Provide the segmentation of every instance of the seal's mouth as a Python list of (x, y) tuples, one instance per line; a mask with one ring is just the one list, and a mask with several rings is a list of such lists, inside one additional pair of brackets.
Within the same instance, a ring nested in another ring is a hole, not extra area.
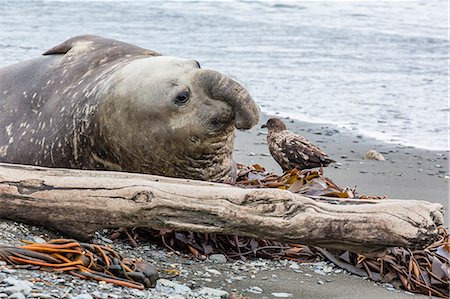
[(172, 163), (177, 173), (173, 176), (212, 181), (221, 181), (233, 178), (233, 163), (232, 158), (234, 134), (234, 129), (233, 124), (228, 124), (231, 129), (227, 129), (219, 134), (204, 136), (193, 136), (189, 137), (190, 144), (184, 148), (185, 149), (173, 158)]
[(211, 121), (211, 131), (217, 132), (218, 133), (226, 131), (227, 127), (233, 126), (232, 122), (230, 120), (222, 118), (216, 118)]
[(215, 135), (224, 133), (226, 134), (231, 130), (233, 130), (235, 125), (234, 122), (235, 117), (234, 112), (230, 109), (217, 114), (208, 120), (207, 128), (209, 133)]

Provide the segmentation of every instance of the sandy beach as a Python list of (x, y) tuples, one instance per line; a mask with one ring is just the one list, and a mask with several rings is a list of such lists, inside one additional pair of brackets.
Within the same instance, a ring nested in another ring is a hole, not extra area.
[[(324, 174), (339, 186), (354, 188), (359, 195), (373, 195), (396, 199), (417, 199), (443, 204), (445, 211), (445, 226), (449, 226), (449, 151), (433, 151), (381, 141), (393, 138), (406, 144), (443, 149), (448, 145), (448, 70), (444, 61), (448, 56), (448, 26), (442, 25), (448, 18), (448, 8), (443, 1), (245, 1), (90, 1), (2, 0), (0, 51), (0, 67), (37, 57), (70, 37), (91, 34), (116, 39), (169, 56), (197, 60), (202, 68), (216, 70), (241, 82), (264, 112), (279, 113), (301, 119), (346, 124), (346, 129), (323, 123), (313, 123), (284, 119), (290, 130), (304, 136), (329, 154), (337, 162), (324, 169)], [(196, 258), (189, 252), (178, 252), (138, 239), (138, 247), (132, 247), (126, 238), (112, 240), (112, 229), (97, 231), (92, 243), (109, 246), (126, 258), (142, 259), (154, 263), (163, 277), (154, 289), (139, 290), (91, 280), (85, 280), (63, 273), (15, 269), (0, 260), (0, 298), (85, 299), (151, 298), (155, 299), (212, 298), (223, 291), (232, 299), (315, 298), (323, 299), (390, 298), (429, 298), (424, 295), (409, 293), (392, 284), (375, 283), (367, 278), (353, 275), (324, 261), (306, 264), (283, 260), (228, 260), (219, 252), (219, 259), (203, 256)], [(73, 90), (71, 106), (85, 99), (92, 99), (91, 91), (79, 85), (103, 82), (91, 90), (110, 90), (103, 85), (110, 70), (94, 76), (91, 71), (105, 66), (111, 53), (108, 49), (96, 64), (90, 64), (86, 73), (76, 80), (76, 88), (66, 86), (71, 79), (65, 72), (42, 72), (39, 67), (23, 73), (29, 83), (7, 74), (13, 82), (11, 90), (0, 89), (2, 95), (20, 88), (17, 92), (45, 111), (51, 112), (49, 124), (42, 122), (37, 129), (30, 126), (21, 112), (13, 119), (24, 119), (18, 126), (33, 134), (56, 127), (53, 121), (60, 115), (68, 115), (69, 105), (54, 110), (66, 91)], [(280, 175), (282, 170), (270, 155), (266, 140), (267, 130), (259, 128), (270, 117), (263, 114), (260, 123), (250, 131), (236, 131), (234, 161), (248, 165), (258, 164)], [(0, 245), (15, 246), (23, 245), (22, 240), (43, 243), (52, 239), (68, 237), (43, 228), (0, 219)], [(26, 89), (41, 73), (52, 77), (42, 81), (49, 85), (59, 82), (63, 87), (47, 93), (56, 99), (48, 106), (40, 104), (44, 87), (27, 94)], [(146, 129), (153, 132), (155, 125), (141, 125), (149, 117), (131, 119), (124, 127), (139, 125), (139, 129), (128, 131), (127, 137), (142, 131), (143, 136), (122, 147), (138, 147), (135, 141), (147, 140)], [(86, 57), (100, 49), (83, 42), (67, 53), (69, 64), (76, 63), (77, 52), (87, 63)], [(12, 124), (6, 123), (1, 128), (8, 146), (22, 137), (36, 145), (40, 138), (11, 136)], [(373, 149), (381, 153), (386, 161), (364, 160), (364, 153)], [(53, 145), (59, 143), (52, 130), (37, 148), (45, 150), (44, 142), (52, 139), (51, 156), (53, 161)], [(157, 89), (151, 88), (148, 96), (139, 88), (143, 103), (152, 99), (163, 84), (158, 84)], [(181, 89), (183, 76), (167, 81)], [(61, 126), (66, 127), (77, 120), (71, 116)], [(68, 150), (78, 159), (77, 145)], [(94, 109), (92, 105), (85, 105), (76, 111)], [(16, 111), (17, 101), (11, 101), (11, 111)], [(380, 140), (361, 135), (360, 131), (372, 136), (379, 136)], [(172, 278), (165, 269), (180, 274)], [(132, 157), (138, 166), (145, 160)], [(35, 151), (21, 146), (19, 151)], [(165, 89), (160, 94), (171, 95)], [(102, 145), (100, 152), (108, 152)]]
[[(448, 152), (442, 151), (432, 151), (381, 142), (375, 139), (366, 137), (326, 124), (316, 124), (284, 119), (289, 129), (294, 132), (304, 136), (327, 152), (338, 163), (324, 169), (325, 175), (330, 178), (338, 185), (344, 187), (355, 187), (358, 194), (385, 196), (389, 198), (404, 199), (417, 199), (440, 203), (445, 207), (445, 215), (446, 227), (449, 222), (448, 208), (449, 204), (449, 183)], [(274, 290), (279, 288), (294, 294), (294, 298), (408, 298), (412, 296), (403, 292), (397, 293), (387, 291), (379, 285), (352, 275), (336, 275), (330, 288), (318, 286), (317, 280), (319, 276), (299, 286), (299, 278), (288, 271), (280, 271), (277, 275), (285, 278), (270, 286)], [(266, 130), (256, 127), (251, 130), (237, 133), (235, 153), (236, 161), (249, 164), (257, 163), (269, 170), (280, 173), (281, 169), (270, 155), (266, 141)], [(383, 154), (385, 161), (364, 160), (363, 155), (372, 148)], [(263, 115), (261, 123), (265, 123), (269, 116)], [(417, 298), (425, 297), (415, 294)], [(251, 298), (261, 298), (256, 296)]]
[[(325, 169), (325, 175), (341, 186), (356, 187), (358, 194), (375, 195), (383, 195), (390, 198), (419, 199), (442, 203), (448, 211), (448, 153), (423, 150), (392, 144), (383, 143), (376, 140), (363, 137), (330, 125), (307, 123), (285, 119), (290, 130), (303, 135), (326, 151), (338, 163)], [(325, 276), (314, 271), (317, 265), (299, 264), (293, 268), (292, 264), (282, 261), (256, 261), (219, 263), (208, 261), (194, 261), (188, 256), (176, 256), (165, 249), (141, 242), (137, 248), (133, 248), (124, 240), (114, 242), (113, 247), (125, 256), (133, 256), (153, 261), (162, 268), (172, 267), (184, 271), (182, 276), (172, 280), (194, 290), (205, 286), (241, 294), (249, 298), (275, 298), (272, 293), (290, 293), (292, 298), (411, 298), (412, 294), (385, 284), (374, 283), (366, 278), (351, 275), (335, 267), (332, 273)], [(86, 298), (195, 298), (190, 296), (184, 297), (172, 297), (168, 294), (149, 291), (141, 291), (101, 284), (93, 281), (83, 281), (67, 275), (57, 275), (45, 272), (7, 269), (0, 264), (0, 294), (2, 289), (1, 279), (12, 276), (25, 280), (39, 281), (33, 285), (33, 293), (44, 294), (42, 298), (59, 298), (63, 293), (70, 299), (84, 293), (92, 295)], [(266, 133), (258, 126), (249, 131), (237, 132), (235, 161), (247, 164), (257, 163), (278, 174), (282, 171), (269, 154), (266, 142)], [(0, 244), (18, 245), (21, 239), (31, 239), (38, 237), (47, 240), (58, 236), (43, 229), (10, 222), (0, 222), (2, 229), (0, 236)], [(367, 161), (363, 159), (364, 153), (371, 149), (375, 149), (383, 154), (387, 161)], [(97, 236), (95, 242), (108, 244), (110, 235), (105, 231)], [(211, 268), (220, 272), (220, 276), (210, 277)], [(261, 288), (262, 292), (255, 293), (248, 291), (255, 287)], [(263, 115), (262, 124), (268, 119), (268, 115)], [(427, 297), (415, 294), (416, 299)], [(56, 280), (60, 282), (54, 284), (49, 282)], [(446, 220), (448, 226), (448, 213)]]
[[(384, 143), (372, 138), (368, 138), (327, 124), (315, 124), (285, 119), (284, 120), (289, 130), (304, 136), (322, 149), (337, 162), (324, 169), (325, 175), (333, 180), (338, 186), (356, 188), (357, 194), (385, 196), (394, 199), (417, 199), (440, 203), (448, 212), (449, 198), (449, 169), (448, 152), (442, 151), (431, 151), (394, 144)], [(235, 161), (247, 164), (257, 163), (269, 170), (281, 174), (281, 169), (270, 155), (266, 141), (266, 130), (257, 126), (251, 130), (237, 132), (235, 146)], [(364, 160), (364, 154), (373, 148), (384, 155), (385, 161)], [(269, 116), (263, 115), (261, 122), (265, 123)], [(446, 220), (448, 225), (448, 214)]]

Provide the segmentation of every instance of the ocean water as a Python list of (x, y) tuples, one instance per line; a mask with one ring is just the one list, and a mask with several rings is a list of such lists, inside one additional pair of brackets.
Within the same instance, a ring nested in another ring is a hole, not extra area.
[(449, 148), (448, 53), (448, 9), (446, 1), (412, 1), (292, 2), (270, 1), (250, 2), (242, 1), (39, 1), (2, 0), (0, 7), (0, 67), (39, 55), (44, 51), (70, 37), (82, 34), (96, 34), (118, 39), (158, 51), (165, 55), (195, 58), (206, 68), (213, 68), (236, 78), (245, 84), (261, 107), (263, 112), (285, 116), (308, 122), (335, 124), (381, 140), (425, 149), (444, 150)]

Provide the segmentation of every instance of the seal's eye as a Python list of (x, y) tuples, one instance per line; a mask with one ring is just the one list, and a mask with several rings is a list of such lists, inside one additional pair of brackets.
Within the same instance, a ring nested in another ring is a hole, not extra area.
[(179, 105), (186, 104), (184, 103), (188, 102), (190, 94), (186, 91), (179, 93), (175, 98), (175, 104)]

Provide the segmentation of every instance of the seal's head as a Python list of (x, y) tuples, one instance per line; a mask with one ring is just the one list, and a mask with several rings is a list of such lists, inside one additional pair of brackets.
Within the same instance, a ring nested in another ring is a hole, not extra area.
[[(122, 170), (135, 172), (218, 181), (230, 178), (234, 165), (232, 158), (234, 135), (234, 128), (249, 129), (259, 122), (259, 109), (243, 86), (236, 81), (216, 71), (201, 69), (199, 63), (194, 60), (188, 60), (164, 56), (135, 59), (109, 77), (108, 88), (104, 93), (105, 97), (97, 111), (99, 134), (103, 136), (104, 150), (108, 157), (116, 157), (115, 161), (104, 161), (119, 165)], [(101, 155), (96, 158), (102, 160)]]

